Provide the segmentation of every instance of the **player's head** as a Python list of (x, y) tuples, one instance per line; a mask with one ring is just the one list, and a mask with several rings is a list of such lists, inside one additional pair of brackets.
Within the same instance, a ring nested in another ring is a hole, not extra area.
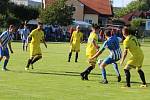
[(100, 28), (99, 27), (97, 24), (93, 24), (92, 27), (92, 31), (98, 32)]
[(80, 31), (80, 26), (78, 24), (76, 27), (76, 31)]
[(122, 30), (123, 35), (125, 38), (128, 34), (129, 36), (128, 30), (127, 26), (126, 28), (125, 26)]
[(37, 28), (41, 30), (43, 29), (43, 23), (42, 22), (38, 22), (38, 24)]
[(124, 37), (126, 37), (131, 34), (132, 34), (133, 36), (134, 32), (132, 28), (124, 27), (122, 31)]
[(105, 30), (104, 34), (106, 38), (106, 39), (110, 37), (111, 37), (111, 30)]
[(9, 33), (14, 33), (16, 31), (16, 27), (13, 25), (9, 25), (9, 29), (8, 27)]

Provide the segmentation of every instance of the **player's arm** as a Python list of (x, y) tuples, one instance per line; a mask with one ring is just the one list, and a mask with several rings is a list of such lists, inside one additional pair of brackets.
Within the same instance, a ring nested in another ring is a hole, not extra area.
[(45, 40), (43, 36), (42, 41), (46, 48), (47, 48), (47, 45)]
[(126, 57), (128, 53), (128, 49), (124, 49), (122, 58), (121, 59), (120, 64), (122, 67), (122, 63), (123, 64)]
[(9, 49), (12, 54), (13, 52), (11, 44), (11, 40), (8, 44)]
[(97, 50), (98, 48), (99, 50), (99, 47), (95, 40), (93, 40), (93, 44)]
[(83, 42), (83, 33), (81, 33), (81, 37), (80, 40), (82, 44)]
[(89, 59), (90, 60), (91, 60), (98, 57), (101, 53), (102, 55), (103, 50), (104, 51), (106, 47), (106, 43), (105, 41), (101, 49), (97, 51), (97, 52), (94, 56)]
[(73, 32), (70, 40), (70, 44), (72, 44), (73, 38), (73, 34), (74, 34)]

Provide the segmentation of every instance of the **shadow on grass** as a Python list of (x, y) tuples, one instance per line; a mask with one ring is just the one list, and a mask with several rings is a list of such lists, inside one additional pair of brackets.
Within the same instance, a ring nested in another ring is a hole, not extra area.
[[(80, 72), (64, 71), (54, 71), (50, 70), (52, 71), (49, 70), (49, 72), (30, 72), (28, 73), (37, 74), (44, 74), (49, 75), (47, 74), (51, 75), (55, 75), (68, 76), (80, 76)], [(93, 76), (91, 77), (96, 77), (102, 74), (95, 73), (91, 73), (89, 74)], [(117, 76), (112, 74), (111, 74), (107, 74), (107, 76)]]

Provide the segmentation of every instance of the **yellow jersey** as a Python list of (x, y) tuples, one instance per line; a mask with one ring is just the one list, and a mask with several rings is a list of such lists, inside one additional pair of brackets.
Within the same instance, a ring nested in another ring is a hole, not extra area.
[(32, 38), (31, 43), (32, 45), (36, 45), (39, 46), (42, 39), (44, 39), (44, 32), (42, 30), (34, 29), (29, 35), (30, 38)]
[(98, 42), (98, 37), (96, 33), (95, 32), (91, 32), (89, 37), (88, 40), (87, 46), (86, 49), (86, 56), (88, 56), (88, 58), (92, 57), (95, 53), (96, 55), (97, 49), (94, 45), (93, 42), (94, 40), (97, 44)]
[(82, 40), (83, 36), (82, 32), (80, 32), (74, 31), (72, 34), (72, 38), (71, 36), (72, 40), (72, 44), (80, 44), (81, 40)]
[(131, 35), (127, 36), (123, 43), (125, 49), (128, 49), (131, 55), (136, 57), (137, 56), (143, 56), (143, 52), (140, 47), (140, 44), (135, 36)]
[(75, 31), (72, 33), (71, 40), (71, 51), (78, 52), (80, 51), (80, 43), (82, 39), (83, 41), (83, 34), (84, 33)]

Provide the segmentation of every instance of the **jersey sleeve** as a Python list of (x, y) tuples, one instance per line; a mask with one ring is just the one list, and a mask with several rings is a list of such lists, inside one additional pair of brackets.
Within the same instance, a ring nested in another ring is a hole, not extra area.
[(105, 41), (100, 49), (101, 53), (102, 52), (107, 48), (107, 41)]
[(120, 43), (122, 40), (122, 38), (118, 37), (117, 38)]
[(35, 31), (35, 30), (33, 30), (29, 35), (30, 39), (33, 35), (34, 37)]
[(124, 49), (128, 49), (130, 45), (129, 40), (127, 40), (125, 39), (123, 43), (123, 45)]

